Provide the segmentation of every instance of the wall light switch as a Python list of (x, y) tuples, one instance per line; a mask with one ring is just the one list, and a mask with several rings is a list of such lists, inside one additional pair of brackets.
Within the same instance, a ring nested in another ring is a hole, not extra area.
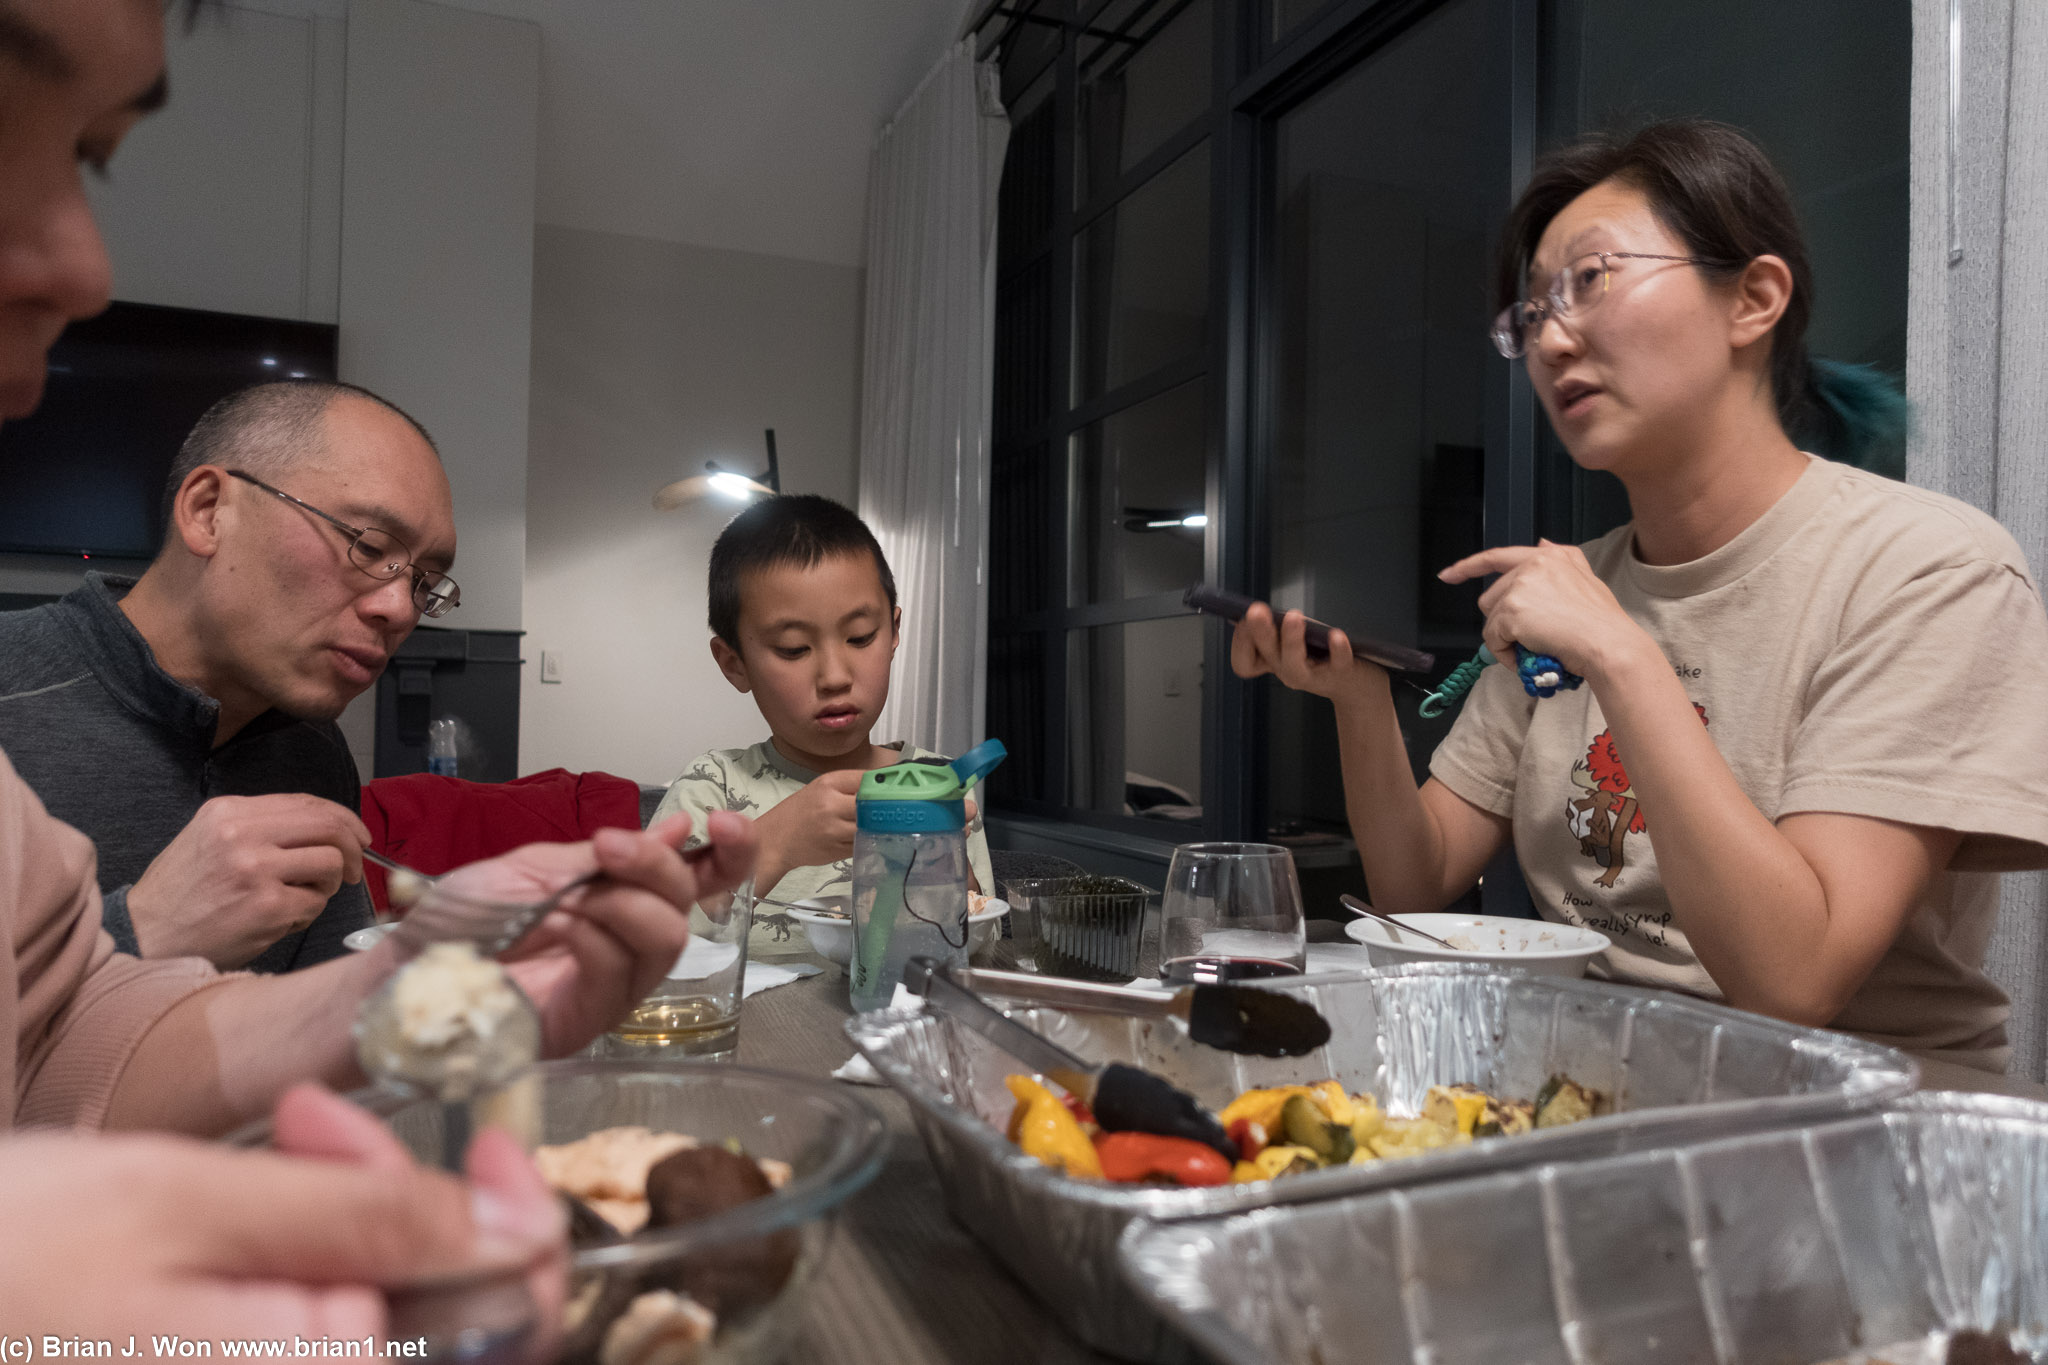
[(541, 654), (540, 671), (540, 682), (545, 683), (561, 683), (560, 656), (557, 651), (543, 650)]

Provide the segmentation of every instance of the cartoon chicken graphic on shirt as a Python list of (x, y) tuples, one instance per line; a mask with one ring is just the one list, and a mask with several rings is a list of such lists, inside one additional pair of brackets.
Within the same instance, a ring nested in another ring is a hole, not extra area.
[[(1573, 835), (1579, 839), (1581, 854), (1599, 863), (1605, 869), (1594, 884), (1612, 889), (1625, 866), (1624, 848), (1627, 835), (1645, 833), (1646, 824), (1629, 777), (1609, 730), (1603, 730), (1591, 740), (1586, 756), (1573, 765), (1571, 780), (1580, 793), (1566, 803), (1565, 820)], [(1704, 706), (1693, 704), (1704, 726), (1709, 721)]]

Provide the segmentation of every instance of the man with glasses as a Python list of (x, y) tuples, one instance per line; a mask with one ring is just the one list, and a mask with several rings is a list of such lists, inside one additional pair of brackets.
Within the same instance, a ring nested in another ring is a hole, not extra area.
[(120, 949), (146, 958), (202, 956), (219, 967), (288, 972), (341, 955), (345, 935), (372, 922), (360, 861), (369, 836), (357, 815), (360, 776), (334, 718), (371, 684), (422, 616), (443, 616), (461, 601), (450, 569), (456, 540), (449, 486), (428, 433), (390, 402), (352, 385), (297, 382), (264, 384), (224, 398), (203, 416), (183, 445), (166, 484), (164, 547), (138, 582), (97, 573), (58, 604), (0, 617), (0, 745), (54, 816), (86, 832), (98, 846), (104, 923)]

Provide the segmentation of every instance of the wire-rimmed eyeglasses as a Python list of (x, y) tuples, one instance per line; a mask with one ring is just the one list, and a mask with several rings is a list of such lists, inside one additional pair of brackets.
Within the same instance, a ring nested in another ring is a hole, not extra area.
[(444, 573), (420, 569), (412, 563), (410, 549), (396, 537), (378, 528), (353, 526), (240, 470), (227, 470), (230, 475), (318, 517), (340, 530), (349, 541), (349, 558), (355, 566), (373, 578), (387, 582), (409, 573), (412, 581), (412, 601), (423, 617), (441, 617), (460, 604), (460, 586)]
[(1551, 317), (1572, 318), (1591, 310), (1608, 292), (1614, 259), (1660, 260), (1698, 265), (1727, 265), (1711, 258), (1630, 252), (1592, 252), (1575, 258), (1551, 278), (1550, 287), (1541, 301), (1524, 300), (1511, 304), (1496, 317), (1489, 337), (1503, 358), (1519, 358), (1532, 348), (1543, 326)]

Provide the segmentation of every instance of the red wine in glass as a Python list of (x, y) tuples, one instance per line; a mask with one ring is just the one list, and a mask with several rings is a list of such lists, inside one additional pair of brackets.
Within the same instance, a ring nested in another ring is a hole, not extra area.
[(1288, 962), (1262, 957), (1219, 954), (1200, 954), (1173, 958), (1162, 963), (1160, 971), (1162, 982), (1173, 986), (1222, 984), (1235, 981), (1298, 975), (1302, 969)]

